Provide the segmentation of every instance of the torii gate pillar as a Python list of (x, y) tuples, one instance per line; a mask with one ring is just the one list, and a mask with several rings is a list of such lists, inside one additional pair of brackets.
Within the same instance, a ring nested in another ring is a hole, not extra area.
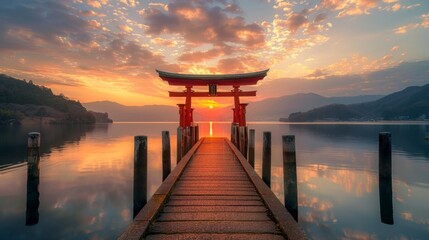
[(186, 92), (185, 113), (184, 113), (186, 117), (185, 118), (185, 126), (191, 126), (191, 125), (193, 121), (191, 103), (192, 86), (187, 85), (186, 88)]
[(184, 108), (185, 108), (185, 104), (177, 104), (179, 108), (179, 117), (180, 115), (179, 122), (179, 126), (181, 127), (185, 127), (185, 116), (186, 116)]

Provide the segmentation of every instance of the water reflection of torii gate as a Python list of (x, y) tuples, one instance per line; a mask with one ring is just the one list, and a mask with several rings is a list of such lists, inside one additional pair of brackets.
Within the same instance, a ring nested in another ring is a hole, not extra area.
[[(169, 97), (186, 97), (185, 104), (178, 104), (180, 117), (180, 128), (193, 128), (193, 110), (191, 102), (192, 97), (234, 97), (233, 120), (233, 126), (246, 127), (246, 118), (245, 116), (247, 103), (240, 103), (239, 97), (245, 97), (256, 96), (256, 91), (244, 91), (240, 90), (240, 86), (247, 85), (255, 85), (258, 81), (263, 79), (267, 75), (268, 69), (262, 71), (249, 73), (237, 74), (215, 74), (211, 75), (193, 74), (183, 74), (173, 73), (156, 70), (158, 73), (160, 78), (168, 82), (169, 85), (178, 86), (183, 86), (187, 89), (182, 92), (169, 92)], [(208, 92), (196, 92), (191, 89), (195, 86), (208, 86)], [(217, 86), (232, 86), (232, 90), (228, 92), (217, 92)], [(183, 154), (185, 153), (190, 149), (190, 145), (184, 148)], [(195, 142), (195, 139), (190, 141)]]

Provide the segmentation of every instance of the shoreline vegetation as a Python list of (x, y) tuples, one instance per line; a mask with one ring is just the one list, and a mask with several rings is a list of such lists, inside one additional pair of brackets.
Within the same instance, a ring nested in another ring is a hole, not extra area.
[(114, 122), (109, 118), (107, 113), (102, 113), (90, 111), (83, 107), (80, 102), (69, 99), (62, 94), (58, 95), (53, 94), (52, 90), (46, 87), (37, 85), (30, 81), (16, 79), (0, 73), (0, 125), (13, 125), (39, 123), (40, 124), (80, 124), (109, 123)]

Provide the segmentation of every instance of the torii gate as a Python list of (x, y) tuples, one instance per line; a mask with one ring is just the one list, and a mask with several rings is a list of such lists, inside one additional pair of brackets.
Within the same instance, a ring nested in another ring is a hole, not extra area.
[[(168, 82), (169, 85), (180, 86), (185, 86), (186, 90), (182, 92), (169, 92), (169, 97), (185, 97), (186, 99), (185, 104), (178, 104), (180, 117), (180, 127), (190, 127), (193, 123), (193, 109), (191, 103), (191, 97), (234, 97), (233, 119), (233, 123), (239, 126), (246, 126), (246, 118), (245, 116), (247, 103), (240, 103), (239, 96), (243, 97), (256, 96), (256, 91), (244, 91), (240, 90), (240, 86), (247, 85), (254, 85), (266, 76), (269, 69), (267, 69), (262, 71), (249, 73), (235, 74), (215, 74), (211, 75), (199, 74), (183, 74), (167, 72), (156, 70), (158, 73), (160, 78)], [(192, 86), (208, 86), (208, 92), (198, 92), (192, 91)], [(231, 86), (234, 88), (229, 92), (217, 92), (217, 86)]]

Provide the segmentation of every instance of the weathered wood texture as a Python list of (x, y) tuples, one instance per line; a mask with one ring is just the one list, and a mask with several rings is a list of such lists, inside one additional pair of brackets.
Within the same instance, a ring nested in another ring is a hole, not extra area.
[(163, 178), (162, 176), (163, 181), (167, 178), (171, 171), (171, 155), (170, 140), (170, 136), (168, 131), (162, 131), (162, 162), (163, 174)]
[[(294, 232), (296, 230), (301, 234), (295, 235), (287, 235), (283, 226), (284, 216), (277, 220), (274, 216), (281, 216), (288, 213), (275, 196), (262, 182), (238, 150), (233, 145), (223, 138), (205, 138), (186, 166), (177, 166), (183, 168), (183, 173), (178, 175), (176, 182), (171, 184), (170, 191), (153, 220), (142, 227), (146, 229), (142, 232), (137, 224), (127, 230), (141, 234), (147, 239), (284, 239), (293, 236), (298, 236), (297, 240), (306, 238), (290, 215), (285, 217), (291, 220), (288, 231)], [(272, 211), (268, 206), (276, 206)], [(260, 182), (255, 183), (254, 179), (258, 178)], [(164, 184), (159, 188), (165, 188)], [(126, 239), (124, 234), (121, 238)], [(272, 195), (267, 194), (268, 190)], [(260, 189), (262, 184), (264, 188)]]

